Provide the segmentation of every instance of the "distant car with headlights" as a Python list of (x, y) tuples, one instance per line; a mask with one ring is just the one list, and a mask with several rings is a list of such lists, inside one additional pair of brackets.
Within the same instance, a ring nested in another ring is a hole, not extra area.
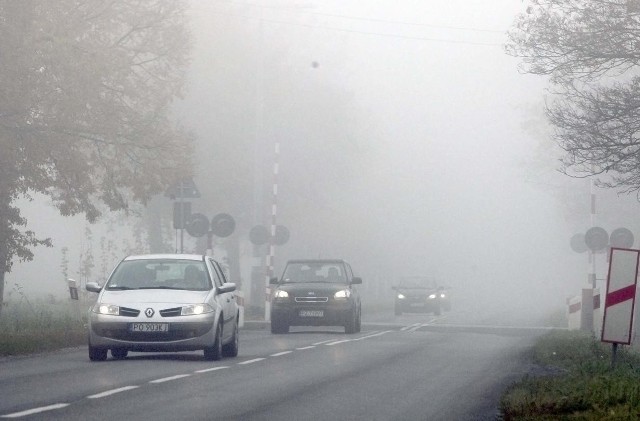
[(394, 311), (395, 315), (400, 315), (404, 313), (413, 313), (417, 312), (430, 313), (437, 315), (441, 315), (442, 311), (450, 309), (451, 305), (447, 292), (443, 287), (439, 287), (436, 283), (424, 277), (402, 277), (397, 285), (392, 287), (395, 293), (394, 302)]
[(270, 313), (271, 321), (271, 332), (276, 334), (289, 332), (289, 326), (344, 326), (346, 333), (355, 333), (361, 330), (361, 303), (360, 296), (355, 286), (362, 283), (362, 278), (354, 276), (351, 265), (343, 260), (319, 260), (289, 260), (286, 265), (281, 278), (271, 278), (270, 283), (275, 286), (272, 296)]
[(207, 256), (182, 254), (157, 254), (125, 257), (115, 268), (104, 286), (91, 282), (85, 286), (88, 291), (98, 293), (97, 301), (89, 311), (88, 357), (92, 361), (106, 361), (109, 350), (114, 359), (126, 358), (129, 351), (142, 352), (170, 352), (203, 350), (205, 360), (217, 360), (224, 356), (235, 357), (238, 353), (238, 328), (239, 312), (234, 293), (237, 285), (228, 282), (218, 262)]

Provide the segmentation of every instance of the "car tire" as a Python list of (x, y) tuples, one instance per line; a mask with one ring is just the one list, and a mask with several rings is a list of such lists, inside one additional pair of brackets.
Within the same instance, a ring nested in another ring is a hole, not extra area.
[(228, 357), (237, 357), (239, 348), (239, 329), (238, 324), (239, 316), (237, 315), (235, 323), (234, 332), (230, 343), (223, 345), (222, 352), (223, 356)]
[(111, 349), (111, 354), (114, 359), (121, 360), (126, 358), (128, 354), (128, 350), (119, 348), (114, 348), (116, 349)]
[(357, 323), (357, 317), (355, 313), (354, 311), (354, 313), (344, 325), (346, 334), (351, 334), (356, 333)]
[(361, 311), (359, 311), (356, 323), (356, 333), (362, 332), (361, 331)]
[(289, 332), (289, 326), (285, 323), (279, 320), (273, 320), (272, 318), (271, 323), (271, 333), (274, 334), (284, 334)]
[(89, 357), (90, 361), (105, 361), (107, 358), (107, 349), (93, 347), (93, 346), (89, 345), (88, 349)]
[(222, 355), (222, 327), (220, 323), (216, 326), (215, 335), (215, 339), (213, 345), (209, 347), (205, 347), (203, 351), (205, 360), (210, 361), (216, 361), (221, 359)]

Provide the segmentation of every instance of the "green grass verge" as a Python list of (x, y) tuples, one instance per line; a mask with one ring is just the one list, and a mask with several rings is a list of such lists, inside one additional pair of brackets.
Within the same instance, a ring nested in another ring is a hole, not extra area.
[(86, 345), (87, 341), (86, 319), (76, 306), (67, 302), (47, 303), (40, 301), (32, 303), (24, 300), (17, 303), (6, 303), (0, 316), (0, 356), (7, 356), (20, 355), (50, 351), (73, 346)]
[(619, 347), (615, 367), (611, 367), (611, 344), (604, 344), (584, 332), (567, 331), (548, 334), (539, 340), (533, 350), (533, 360), (540, 368), (540, 374), (529, 375), (509, 389), (503, 396), (500, 403), (500, 407), (504, 420), (640, 420), (640, 355), (623, 347)]

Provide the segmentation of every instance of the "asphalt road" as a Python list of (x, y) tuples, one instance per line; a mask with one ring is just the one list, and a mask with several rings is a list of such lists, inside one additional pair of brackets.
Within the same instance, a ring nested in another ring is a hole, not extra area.
[(273, 335), (259, 323), (248, 324), (241, 332), (239, 357), (215, 362), (204, 361), (200, 352), (168, 354), (131, 353), (128, 359), (89, 363), (86, 348), (74, 348), (48, 354), (0, 360), (0, 417), (55, 420), (120, 419), (151, 420), (215, 420), (220, 419), (271, 420), (494, 420), (498, 415), (498, 402), (503, 389), (530, 369), (524, 356), (539, 330), (491, 330), (449, 325), (447, 316), (408, 315), (399, 317), (379, 317), (364, 325), (361, 333), (346, 336), (341, 328), (293, 328), (290, 334)]

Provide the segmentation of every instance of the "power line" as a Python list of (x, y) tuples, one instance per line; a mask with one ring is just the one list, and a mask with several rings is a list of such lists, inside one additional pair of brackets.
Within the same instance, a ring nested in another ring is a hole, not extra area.
[(377, 36), (389, 38), (435, 42), (454, 44), (461, 44), (468, 45), (502, 47), (503, 43), (496, 43), (467, 41), (414, 36), (376, 32), (372, 31), (364, 31), (308, 24), (270, 19), (243, 15), (224, 13), (208, 10), (207, 11), (208, 13), (223, 16), (233, 17), (243, 19), (257, 20), (270, 23), (295, 26), (341, 32), (365, 35)]
[(460, 30), (503, 34), (504, 31), (493, 29), (476, 28), (470, 27), (441, 25), (393, 20), (346, 15), (300, 10), (299, 8), (291, 7), (265, 6), (259, 4), (235, 1), (214, 0), (213, 3), (245, 6), (278, 10), (283, 10), (297, 13), (301, 13), (319, 16), (332, 17), (361, 21), (375, 22), (400, 25), (435, 28), (440, 29), (445, 29)]

